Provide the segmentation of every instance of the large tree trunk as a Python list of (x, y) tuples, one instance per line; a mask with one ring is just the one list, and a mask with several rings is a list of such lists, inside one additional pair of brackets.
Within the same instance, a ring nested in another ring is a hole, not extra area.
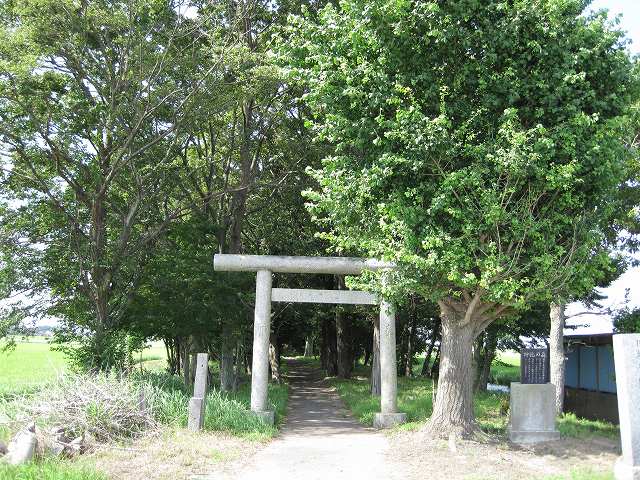
[(550, 304), (550, 336), (549, 340), (550, 352), (550, 381), (555, 387), (555, 402), (557, 415), (562, 414), (564, 402), (565, 376), (565, 355), (563, 341), (563, 332), (566, 320), (565, 313), (566, 304), (562, 302)]
[(431, 419), (427, 427), (431, 435), (435, 437), (447, 437), (452, 434), (461, 437), (473, 436), (478, 431), (474, 420), (473, 401), (473, 384), (472, 351), (474, 341), (477, 334), (476, 330), (477, 324), (473, 319), (464, 321), (463, 316), (442, 302), (439, 302), (441, 310), (442, 336), (440, 351), (440, 363), (437, 395)]
[(474, 381), (473, 386), (473, 390), (476, 391), (483, 364), (484, 335), (481, 333), (475, 341), (473, 346), (472, 363), (473, 377)]
[(349, 333), (350, 321), (339, 306), (336, 313), (336, 344), (337, 366), (337, 373), (338, 377), (346, 379), (351, 377), (351, 375), (353, 364), (349, 339)]
[(432, 353), (440, 331), (440, 321), (436, 320), (434, 324), (433, 330), (428, 348), (427, 349), (424, 362), (422, 367), (421, 374), (423, 376), (428, 376), (430, 372), (430, 361)]
[(373, 338), (373, 344), (372, 364), (370, 378), (370, 386), (371, 394), (377, 396), (381, 396), (381, 377), (380, 354), (380, 321), (378, 316), (376, 316), (374, 321)]
[[(336, 340), (337, 370), (337, 376), (345, 379), (350, 378), (353, 366), (352, 355), (349, 338), (350, 336), (350, 320), (345, 314), (343, 307), (337, 305), (335, 308)], [(336, 276), (336, 285), (339, 290), (345, 289), (344, 276)]]
[(191, 355), (191, 343), (188, 337), (183, 341), (182, 358), (182, 367), (183, 379), (185, 386), (190, 387), (191, 385), (191, 367), (190, 363)]

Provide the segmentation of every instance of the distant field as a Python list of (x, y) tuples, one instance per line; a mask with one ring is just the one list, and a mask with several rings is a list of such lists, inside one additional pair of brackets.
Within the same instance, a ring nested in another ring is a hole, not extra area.
[[(68, 364), (62, 352), (53, 351), (44, 337), (30, 337), (26, 339), (18, 339), (16, 349), (6, 353), (0, 353), (0, 395), (8, 393), (27, 390), (45, 382), (53, 380), (60, 374), (65, 372), (68, 368)], [(146, 369), (163, 369), (166, 362), (166, 353), (162, 342), (153, 342), (142, 352), (134, 357)]]

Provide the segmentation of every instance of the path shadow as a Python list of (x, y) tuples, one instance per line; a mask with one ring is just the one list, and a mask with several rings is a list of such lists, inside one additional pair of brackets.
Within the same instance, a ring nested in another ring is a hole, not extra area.
[(371, 430), (356, 421), (352, 416), (333, 387), (326, 382), (322, 371), (309, 363), (293, 359), (287, 360), (288, 368), (288, 377), (290, 388), (288, 410), (286, 422), (282, 430), (283, 434), (304, 435), (319, 435), (324, 436), (362, 433)]

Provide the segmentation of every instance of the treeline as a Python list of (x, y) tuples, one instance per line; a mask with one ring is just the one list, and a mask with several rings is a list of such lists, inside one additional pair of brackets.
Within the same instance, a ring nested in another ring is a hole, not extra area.
[[(482, 389), (497, 348), (519, 346), (520, 336), (543, 336), (549, 333), (549, 304), (562, 305), (577, 298), (594, 299), (593, 288), (611, 281), (628, 265), (624, 252), (635, 250), (638, 227), (638, 68), (625, 50), (624, 36), (601, 15), (583, 16), (585, 2), (546, 0), (536, 4), (498, 1), (408, 2), (346, 0), (339, 5), (321, 1), (257, 1), (187, 2), (159, 0), (0, 0), (0, 138), (2, 166), (0, 208), (0, 295), (8, 301), (0, 323), (0, 336), (29, 317), (52, 316), (61, 319), (54, 339), (81, 368), (92, 371), (128, 368), (133, 353), (151, 338), (165, 340), (171, 372), (191, 378), (191, 352), (207, 351), (220, 362), (220, 389), (233, 390), (239, 374), (250, 366), (254, 279), (249, 275), (212, 272), (214, 253), (371, 256), (399, 263), (385, 288), (377, 277), (365, 276), (362, 287), (385, 294), (399, 305), (398, 373), (440, 375), (443, 394), (437, 398), (432, 431), (473, 433), (472, 383)], [(375, 313), (359, 308), (281, 306), (272, 312), (271, 371), (278, 382), (282, 353), (316, 352), (329, 373), (348, 377), (357, 358), (376, 366)], [(278, 275), (277, 287), (344, 288), (343, 278)], [(561, 346), (563, 308), (555, 308), (553, 341)], [(420, 372), (414, 372), (414, 357), (425, 350), (433, 360)]]

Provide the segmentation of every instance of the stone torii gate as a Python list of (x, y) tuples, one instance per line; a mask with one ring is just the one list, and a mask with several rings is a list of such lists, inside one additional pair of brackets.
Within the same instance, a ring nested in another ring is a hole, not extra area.
[(397, 412), (397, 386), (395, 310), (393, 305), (368, 292), (358, 291), (272, 288), (272, 273), (295, 273), (349, 275), (358, 275), (365, 271), (382, 271), (392, 269), (394, 264), (371, 259), (336, 257), (272, 256), (259, 255), (215, 254), (214, 259), (214, 271), (257, 272), (252, 367), (251, 396), (251, 410), (267, 422), (273, 424), (274, 420), (274, 412), (268, 409), (267, 397), (271, 311), (271, 302), (320, 303), (343, 304), (380, 305), (380, 356), (381, 378), (381, 412), (375, 415), (374, 426), (378, 428), (387, 428), (406, 421), (406, 414)]

